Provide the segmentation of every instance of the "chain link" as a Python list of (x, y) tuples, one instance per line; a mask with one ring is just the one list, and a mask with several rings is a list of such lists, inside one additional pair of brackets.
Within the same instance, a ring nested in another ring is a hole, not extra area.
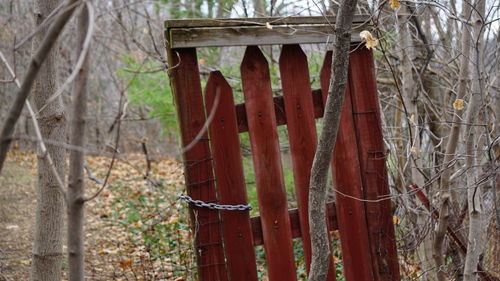
[(249, 205), (242, 205), (244, 204), (236, 205), (222, 205), (214, 203), (207, 203), (201, 200), (196, 200), (187, 195), (182, 194), (178, 197), (186, 202), (191, 203), (198, 207), (202, 207), (215, 210), (242, 210), (240, 211), (248, 210), (252, 210), (252, 206), (248, 204)]

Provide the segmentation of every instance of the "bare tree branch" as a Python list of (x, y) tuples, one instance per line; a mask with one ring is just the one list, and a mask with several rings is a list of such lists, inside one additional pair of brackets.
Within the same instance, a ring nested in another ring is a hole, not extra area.
[[(36, 136), (40, 146), (40, 151), (43, 157), (46, 157), (47, 160), (54, 177), (55, 177), (58, 184), (59, 190), (63, 195), (66, 199), (66, 193), (64, 190), (64, 185), (63, 181), (59, 175), (57, 171), (51, 156), (47, 149), (45, 142), (43, 139), (37, 119), (34, 111), (32, 107), (30, 102), (26, 99), (26, 106), (31, 117)], [(4, 63), (12, 76), (14, 81), (18, 88), (22, 87), (19, 81), (16, 77), (14, 71), (6, 59), (3, 53), (0, 50), (0, 58)]]
[[(42, 43), (31, 60), (28, 70), (18, 92), (17, 91), (15, 100), (10, 109), (0, 134), (0, 173), (1, 173), (10, 145), (15, 126), (30, 92), (41, 66), (47, 57), (51, 49), (57, 40), (62, 30), (71, 17), (72, 14), (76, 6), (72, 6), (72, 8), (68, 9), (61, 13), (50, 27)], [(71, 5), (78, 0), (67, 0), (65, 7), (71, 6)]]
[(344, 100), (347, 80), (349, 57), (350, 44), (352, 21), (358, 0), (346, 0), (341, 3), (336, 22), (336, 35), (334, 41), (334, 49), (333, 53), (330, 82), (323, 120), (323, 125), (311, 171), (309, 202), (309, 217), (312, 248), (312, 257), (308, 281), (323, 281), (327, 278), (329, 267), (330, 251), (328, 235), (325, 222), (326, 218), (325, 214), (325, 210), (327, 183), (327, 177), (333, 150), (339, 128), (341, 111)]

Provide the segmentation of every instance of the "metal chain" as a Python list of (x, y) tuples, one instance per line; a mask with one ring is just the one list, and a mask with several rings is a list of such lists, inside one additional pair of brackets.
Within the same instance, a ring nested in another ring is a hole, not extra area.
[(248, 204), (249, 205), (242, 205), (244, 204), (236, 205), (222, 205), (214, 203), (207, 203), (203, 201), (199, 200), (192, 199), (191, 197), (187, 195), (182, 194), (178, 197), (186, 202), (191, 203), (198, 207), (202, 207), (215, 210), (242, 210), (240, 211), (248, 210), (252, 210), (252, 206)]

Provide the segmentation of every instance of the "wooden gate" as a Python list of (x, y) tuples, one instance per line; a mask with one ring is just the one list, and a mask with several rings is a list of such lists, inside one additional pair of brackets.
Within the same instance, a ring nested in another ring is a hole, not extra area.
[[(321, 74), (321, 89), (312, 90), (306, 56), (299, 44), (323, 43), (332, 41), (330, 36), (332, 28), (323, 17), (291, 17), (279, 18), (174, 20), (166, 21), (166, 36), (169, 61), (169, 73), (177, 107), (183, 147), (189, 146), (184, 155), (187, 194), (194, 199), (223, 205), (248, 204), (240, 148), (239, 133), (249, 131), (259, 206), (260, 216), (251, 218), (248, 211), (230, 210), (218, 210), (190, 205), (200, 281), (257, 280), (254, 246), (264, 244), (269, 281), (297, 280), (291, 239), (302, 238), (307, 270), (311, 259), (310, 238), (308, 224), (308, 187), (311, 167), (317, 143), (316, 119), (322, 117), (329, 82), (331, 63), (331, 51), (326, 52)], [(386, 174), (385, 157), (372, 53), (361, 45), (357, 35), (362, 28), (366, 28), (363, 15), (354, 18), (353, 49), (350, 55), (349, 80), (332, 167), (336, 197), (335, 203), (327, 203), (328, 229), (339, 231), (345, 281), (400, 280), (390, 200), (383, 200), (389, 193)], [(203, 92), (201, 87), (196, 48), (210, 46), (247, 46), (240, 69), (245, 103), (235, 104), (231, 87), (219, 71), (211, 72)], [(287, 125), (298, 209), (289, 210), (287, 206), (277, 128), (282, 125)], [(279, 63), (283, 95), (273, 95), (267, 60), (257, 45), (273, 45), (282, 45)], [(328, 280), (335, 280), (334, 264), (331, 260)], [(335, 22), (335, 18), (328, 18), (328, 22)]]

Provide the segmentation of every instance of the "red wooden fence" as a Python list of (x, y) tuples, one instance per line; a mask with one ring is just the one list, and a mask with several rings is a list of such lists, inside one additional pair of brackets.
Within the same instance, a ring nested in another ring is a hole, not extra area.
[[(247, 198), (238, 133), (249, 131), (258, 199), (260, 217), (250, 218), (248, 211), (219, 211), (190, 206), (191, 214), (196, 236), (195, 240), (199, 277), (201, 281), (238, 280), (258, 280), (253, 246), (264, 244), (269, 281), (297, 280), (292, 243), (293, 238), (302, 238), (307, 271), (310, 263), (311, 253), (308, 219), (308, 187), (311, 167), (317, 143), (315, 119), (322, 116), (330, 76), (331, 54), (327, 52), (321, 74), (321, 90), (311, 90), (307, 58), (299, 45), (284, 45), (279, 60), (283, 92), (283, 96), (273, 97), (267, 60), (257, 46), (248, 46), (241, 64), (244, 104), (235, 105), (231, 88), (220, 72), (210, 72), (203, 100), (195, 48), (170, 49), (171, 81), (177, 105), (183, 146), (197, 140), (193, 148), (184, 153), (187, 193), (194, 199), (228, 205), (247, 204)], [(390, 204), (390, 200), (379, 200), (388, 195), (385, 160), (372, 54), (369, 50), (359, 47), (350, 56), (349, 80), (332, 167), (337, 201), (327, 204), (329, 230), (339, 229), (345, 280), (349, 281), (382, 280), (399, 280), (399, 271)], [(288, 210), (281, 163), (277, 126), (287, 124), (298, 209)], [(208, 133), (195, 140), (210, 113), (214, 116), (209, 125)], [(334, 264), (332, 259), (328, 280), (335, 280)]]

